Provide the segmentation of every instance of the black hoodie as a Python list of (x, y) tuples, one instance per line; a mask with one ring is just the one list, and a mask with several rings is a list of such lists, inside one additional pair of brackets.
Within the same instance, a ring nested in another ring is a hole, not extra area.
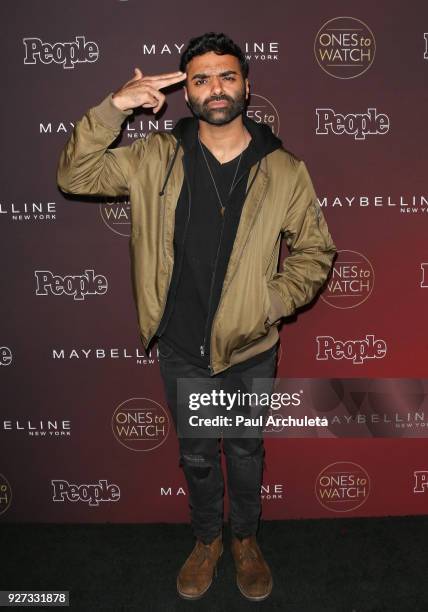
[[(223, 203), (227, 202), (224, 217), (220, 213), (220, 205), (197, 138), (199, 122), (193, 117), (180, 119), (172, 131), (184, 151), (183, 160), (185, 178), (176, 209), (174, 239), (174, 267), (165, 310), (156, 335), (162, 336), (163, 340), (191, 363), (207, 369), (210, 362), (210, 343), (211, 327), (221, 294), (224, 279), (246, 196), (251, 187), (246, 190), (250, 168), (257, 163), (257, 174), (262, 158), (283, 145), (266, 124), (259, 124), (243, 115), (243, 121), (252, 138), (242, 156), (234, 183), (234, 188), (228, 200), (227, 196), (237, 165), (237, 159), (221, 166), (208, 149), (204, 147), (205, 155), (215, 179)], [(261, 356), (256, 355), (247, 366), (260, 360)]]

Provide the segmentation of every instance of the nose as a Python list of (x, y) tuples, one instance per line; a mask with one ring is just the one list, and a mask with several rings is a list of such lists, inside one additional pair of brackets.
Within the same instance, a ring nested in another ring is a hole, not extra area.
[(216, 76), (212, 76), (211, 87), (211, 95), (221, 95), (223, 92), (222, 86), (222, 82), (220, 78)]

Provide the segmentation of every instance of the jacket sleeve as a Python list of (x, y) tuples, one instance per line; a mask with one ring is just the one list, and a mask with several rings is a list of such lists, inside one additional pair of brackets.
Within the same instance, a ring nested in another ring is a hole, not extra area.
[(276, 322), (282, 317), (292, 315), (297, 308), (310, 302), (324, 283), (331, 268), (336, 249), (328, 230), (327, 224), (320, 206), (317, 200), (313, 185), (304, 161), (298, 161), (297, 174), (294, 186), (281, 228), (289, 250), (289, 255), (283, 259), (280, 271), (274, 275), (268, 283), (268, 287), (271, 306), (267, 323), (272, 324)]
[(61, 153), (57, 170), (57, 183), (64, 192), (75, 194), (117, 196), (128, 195), (130, 179), (135, 172), (146, 148), (146, 139), (137, 139), (132, 145), (119, 147), (112, 149), (108, 148), (120, 133), (122, 124), (126, 117), (131, 114), (132, 110), (122, 111), (114, 107), (111, 92), (99, 105), (92, 108), (76, 123), (72, 134)]

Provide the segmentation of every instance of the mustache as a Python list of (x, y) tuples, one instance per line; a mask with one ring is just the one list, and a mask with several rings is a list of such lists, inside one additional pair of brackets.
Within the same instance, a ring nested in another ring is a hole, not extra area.
[(212, 96), (206, 100), (204, 102), (204, 106), (208, 105), (209, 103), (213, 101), (217, 102), (222, 101), (227, 101), (233, 103), (235, 99), (225, 94), (221, 94), (223, 95)]

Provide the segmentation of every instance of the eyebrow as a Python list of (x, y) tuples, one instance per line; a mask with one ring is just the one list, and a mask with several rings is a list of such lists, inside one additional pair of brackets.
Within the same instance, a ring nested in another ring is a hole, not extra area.
[[(191, 80), (193, 81), (193, 80), (202, 78), (206, 78), (214, 75), (210, 75), (203, 73), (198, 73), (193, 76)], [(227, 76), (233, 74), (238, 74), (236, 71), (232, 70), (228, 70), (223, 72), (222, 72), (218, 75), (221, 76)]]

